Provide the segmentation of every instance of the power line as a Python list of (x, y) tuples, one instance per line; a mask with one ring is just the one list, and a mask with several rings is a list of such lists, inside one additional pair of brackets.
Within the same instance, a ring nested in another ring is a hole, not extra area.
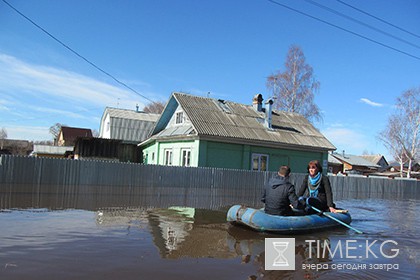
[(395, 51), (400, 53), (418, 60), (420, 60), (420, 57), (411, 54), (393, 47), (380, 42), (369, 38), (365, 36), (352, 31), (347, 29), (331, 23), (316, 17), (288, 6), (286, 5), (273, 0), (266, 0), (274, 4), (290, 10), (316, 20), (333, 27), (351, 34), (379, 45)]
[(39, 25), (31, 19), (18, 10), (13, 6), (5, 0), (1, 0), (17, 13), (28, 21), (46, 34), (54, 40), (63, 46), (71, 52), (83, 60), (102, 73), (106, 75), (112, 79), (119, 84), (128, 89), (134, 93), (151, 102), (155, 102), (154, 101), (145, 96), (123, 82), (118, 79), (114, 76), (108, 72), (104, 70), (83, 56), (66, 44), (64, 43), (45, 29)]
[(420, 36), (403, 28), (402, 28), (391, 23), (376, 16), (364, 11), (345, 2), (340, 0), (335, 0), (338, 2), (362, 13), (376, 19), (377, 20), (389, 25), (393, 27), (409, 34), (418, 38), (420, 38)]
[(354, 18), (344, 14), (340, 12), (311, 0), (303, 0), (311, 4), (319, 7), (330, 12), (345, 18), (352, 21), (369, 28), (385, 35), (400, 41), (417, 48), (420, 49), (420, 46), (412, 43), (406, 40), (393, 35), (378, 28), (372, 26)]

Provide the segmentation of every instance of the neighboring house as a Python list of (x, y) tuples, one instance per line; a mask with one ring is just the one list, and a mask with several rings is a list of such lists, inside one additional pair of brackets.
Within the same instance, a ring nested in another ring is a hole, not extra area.
[(328, 173), (338, 174), (343, 172), (343, 163), (339, 160), (330, 154), (328, 154)]
[(326, 171), (328, 152), (336, 149), (304, 116), (294, 113), (272, 111), (272, 100), (267, 101), (263, 109), (262, 94), (257, 94), (253, 100), (253, 105), (245, 105), (227, 101), (195, 96), (182, 93), (173, 93), (152, 132), (150, 138), (139, 144), (143, 151), (144, 163), (151, 164), (186, 166), (214, 167), (235, 169), (268, 171), (277, 171), (280, 165), (290, 165), (292, 172), (305, 173), (308, 161), (316, 159), (321, 161)]
[(332, 152), (331, 156), (339, 161), (343, 164), (343, 168), (340, 172), (346, 173), (361, 174), (366, 175), (375, 172), (377, 172), (381, 166), (373, 163), (360, 156), (351, 155), (342, 153), (343, 154), (333, 153)]
[(62, 126), (59, 133), (57, 141), (57, 146), (74, 146), (75, 143), (78, 137), (93, 137), (91, 129), (82, 128), (70, 127)]
[(58, 146), (46, 145), (34, 144), (33, 150), (30, 156), (41, 157), (42, 157), (65, 158), (72, 154), (73, 150), (73, 146)]
[(18, 155), (22, 155), (26, 156), (30, 154), (30, 153), (33, 149), (33, 143), (29, 141), (25, 140), (5, 139), (0, 139), (0, 154)]
[[(401, 168), (401, 166), (399, 162), (394, 161), (390, 163), (387, 169), (390, 171), (396, 172), (400, 172)], [(417, 172), (420, 171), (420, 164), (415, 162), (412, 163), (411, 171)], [(407, 162), (403, 164), (403, 171), (407, 171), (408, 169), (408, 164)]]
[(136, 144), (128, 143), (122, 140), (109, 139), (97, 138), (78, 138), (75, 144), (74, 151), (74, 159), (87, 159), (104, 160), (124, 162), (134, 162), (138, 163), (141, 162), (141, 152), (139, 148)]
[(143, 141), (147, 138), (160, 115), (158, 114), (154, 114), (131, 110), (106, 107), (103, 114), (100, 125), (100, 138), (123, 140), (127, 142), (138, 143)]
[(388, 162), (387, 161), (383, 155), (378, 154), (376, 155), (362, 155), (361, 157), (369, 161), (374, 164), (379, 165), (380, 167), (378, 171), (381, 172), (387, 170), (387, 169), (389, 166)]

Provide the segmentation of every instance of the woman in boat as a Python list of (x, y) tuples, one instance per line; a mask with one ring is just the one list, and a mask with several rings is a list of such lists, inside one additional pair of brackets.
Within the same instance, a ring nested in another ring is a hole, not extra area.
[[(307, 200), (304, 198), (312, 197), (311, 201), (315, 201), (317, 205), (311, 205), (322, 211), (329, 211), (333, 213), (336, 213), (335, 205), (333, 202), (333, 196), (331, 188), (330, 182), (327, 176), (322, 176), (322, 166), (318, 160), (313, 160), (309, 162), (307, 169), (309, 174), (305, 178), (301, 186), (297, 195), (300, 201)], [(312, 211), (308, 211), (309, 213), (313, 213)]]

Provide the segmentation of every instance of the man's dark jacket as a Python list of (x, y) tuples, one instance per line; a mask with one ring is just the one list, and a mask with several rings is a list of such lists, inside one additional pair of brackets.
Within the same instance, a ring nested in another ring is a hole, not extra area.
[(296, 194), (294, 185), (289, 182), (289, 177), (284, 177), (277, 175), (275, 177), (271, 178), (267, 184), (265, 185), (263, 195), (261, 200), (265, 205), (265, 212), (269, 214), (276, 215), (293, 215), (293, 211), (291, 209), (289, 205), (293, 205), (294, 208), (298, 208), (298, 198)]

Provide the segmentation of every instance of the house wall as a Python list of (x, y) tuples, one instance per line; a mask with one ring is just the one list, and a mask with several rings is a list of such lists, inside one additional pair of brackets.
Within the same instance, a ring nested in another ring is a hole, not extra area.
[(65, 143), (62, 131), (60, 131), (56, 141), (57, 141), (57, 145), (60, 146), (64, 146), (65, 144)]
[[(268, 171), (277, 171), (280, 165), (289, 165), (293, 173), (307, 173), (307, 165), (309, 161), (317, 159), (322, 163), (326, 163), (327, 153), (317, 152), (288, 150), (286, 149), (277, 149), (255, 146), (199, 140), (194, 141), (166, 142), (156, 142), (148, 146), (143, 149), (143, 163), (165, 165), (165, 151), (168, 150), (172, 151), (172, 166), (182, 166), (182, 149), (189, 149), (191, 152), (191, 157), (190, 166), (197, 167), (211, 167), (246, 170), (251, 170), (252, 166), (252, 155), (257, 154), (268, 155)], [(323, 168), (327, 173), (327, 165)]]
[(319, 160), (325, 167), (325, 173), (327, 170), (327, 152), (323, 153), (321, 152), (299, 151), (283, 149), (277, 149), (255, 146), (237, 144), (223, 143), (208, 141), (200, 141), (199, 158), (198, 166), (205, 167), (214, 167), (236, 169), (250, 170), (252, 162), (251, 161), (253, 154), (259, 154), (268, 155), (268, 171), (277, 171), (280, 165), (289, 165), (293, 173), (306, 173), (308, 162), (315, 159)]
[[(174, 113), (171, 117), (168, 123), (167, 127), (174, 127), (182, 125), (191, 125), (191, 121), (189, 119), (187, 115), (184, 111), (180, 105), (178, 105)], [(179, 123), (176, 122), (178, 113), (182, 113), (182, 121), (183, 122)]]
[(384, 158), (383, 156), (377, 164), (381, 166), (380, 171), (387, 170), (385, 169), (389, 166), (388, 165), (385, 159)]
[(110, 114), (108, 113), (103, 120), (103, 122), (101, 122), (100, 129), (100, 138), (110, 139), (111, 137), (110, 120)]
[(165, 154), (166, 150), (172, 151), (172, 166), (182, 166), (182, 151), (185, 149), (191, 152), (190, 162), (190, 166), (197, 167), (198, 165), (199, 145), (199, 141), (182, 141), (178, 142), (158, 142), (151, 145), (143, 149), (143, 162), (147, 164), (154, 164), (165, 165)]

